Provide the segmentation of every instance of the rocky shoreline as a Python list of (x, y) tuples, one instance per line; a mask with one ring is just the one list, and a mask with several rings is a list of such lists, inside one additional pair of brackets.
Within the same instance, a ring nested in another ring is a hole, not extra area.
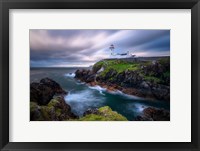
[(127, 121), (126, 117), (125, 117), (118, 113), (114, 111), (112, 111), (112, 109), (107, 106), (102, 107), (96, 110), (97, 115), (93, 113), (95, 112), (88, 112), (93, 109), (88, 109), (83, 115), (82, 117), (79, 117), (72, 112), (71, 109), (71, 105), (67, 104), (64, 98), (64, 96), (68, 94), (69, 93), (64, 90), (63, 90), (59, 84), (53, 80), (48, 78), (44, 78), (38, 83), (31, 83), (30, 88), (30, 121)]
[[(163, 65), (159, 61), (146, 64), (142, 63), (137, 63), (137, 70), (133, 70), (125, 69), (119, 73), (116, 69), (110, 68), (113, 64), (109, 65), (106, 64), (104, 60), (99, 63), (95, 64), (91, 70), (81, 69), (83, 70), (77, 70), (75, 73), (75, 78), (91, 86), (95, 86), (98, 85), (102, 87), (107, 89), (107, 91), (116, 91), (118, 90), (126, 94), (146, 98), (158, 100), (163, 101), (170, 101), (170, 96), (169, 77), (163, 77), (166, 76), (162, 73), (166, 73), (169, 71), (169, 67), (168, 62)], [(115, 64), (114, 64), (115, 65), (122, 64), (121, 62), (117, 60)], [(149, 73), (151, 73), (151, 76), (149, 76)]]
[[(64, 90), (63, 90), (59, 84), (53, 80), (48, 78), (46, 78), (39, 80), (41, 81), (37, 83), (35, 82), (31, 83), (30, 88), (30, 121), (127, 121), (127, 118), (113, 110), (108, 106), (86, 110), (83, 114), (84, 115), (80, 117), (74, 114), (71, 110), (71, 105), (67, 104), (64, 98), (64, 96), (68, 94), (69, 93)], [(162, 109), (158, 109), (149, 107), (145, 109), (144, 108), (143, 114), (132, 120), (140, 121), (145, 120), (145, 121), (149, 121), (162, 120), (162, 121), (169, 120), (169, 112)]]

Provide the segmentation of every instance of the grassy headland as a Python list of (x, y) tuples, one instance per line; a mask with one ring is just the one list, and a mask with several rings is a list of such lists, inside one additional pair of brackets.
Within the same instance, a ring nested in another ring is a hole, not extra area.
[(138, 96), (143, 97), (151, 98), (159, 100), (165, 100), (169, 101), (170, 93), (170, 88), (169, 90), (170, 82), (170, 57), (158, 57), (156, 58), (149, 58), (145, 59), (145, 58), (140, 59), (136, 58), (118, 59), (105, 59), (98, 62), (94, 64), (92, 70), (77, 70), (75, 78), (76, 78), (89, 84), (90, 85), (99, 85), (108, 89), (109, 90), (119, 90), (125, 93)]
[(120, 74), (127, 71), (134, 71), (138, 73), (145, 81), (153, 82), (158, 84), (162, 84), (169, 85), (170, 73), (170, 60), (167, 56), (166, 58), (162, 58), (157, 60), (158, 61), (148, 61), (150, 60), (144, 61), (129, 61), (117, 59), (109, 60), (102, 60), (93, 65), (93, 71), (96, 72), (102, 68), (104, 68), (104, 69), (99, 75), (99, 76), (104, 77), (110, 72), (108, 71), (112, 71), (116, 72), (115, 76), (113, 77), (110, 76), (111, 79), (115, 78)]

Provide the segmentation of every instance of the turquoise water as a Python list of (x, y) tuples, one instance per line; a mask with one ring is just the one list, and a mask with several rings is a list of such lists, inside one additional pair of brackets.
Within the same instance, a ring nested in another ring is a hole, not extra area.
[(154, 101), (140, 98), (132, 96), (126, 95), (120, 92), (110, 93), (108, 92), (104, 89), (98, 86), (92, 87), (90, 87), (74, 79), (74, 74), (69, 74), (75, 72), (77, 68), (31, 68), (30, 75), (30, 81), (33, 82), (38, 82), (43, 78), (48, 77), (54, 80), (61, 85), (63, 89), (69, 92), (65, 97), (65, 101), (71, 106), (73, 112), (78, 115), (82, 117), (83, 112), (90, 108), (98, 108), (104, 106), (109, 106), (113, 109), (112, 110), (116, 111), (124, 116), (129, 120), (134, 120), (135, 117), (140, 114), (144, 108), (149, 107), (163, 108), (170, 111), (170, 107), (169, 103), (160, 101)]

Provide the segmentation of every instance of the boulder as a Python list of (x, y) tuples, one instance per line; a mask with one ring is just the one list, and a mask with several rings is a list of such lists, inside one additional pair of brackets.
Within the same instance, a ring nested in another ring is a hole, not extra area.
[(74, 114), (71, 112), (71, 108), (65, 101), (63, 97), (57, 97), (53, 99), (46, 105), (39, 105), (35, 102), (30, 102), (30, 120), (33, 121), (58, 121), (71, 120), (79, 118)]
[(81, 70), (77, 70), (75, 73), (75, 78), (88, 83), (94, 81), (95, 79), (95, 74), (90, 70), (83, 69)]
[(40, 83), (46, 86), (51, 88), (55, 93), (60, 94), (67, 94), (66, 91), (64, 91), (58, 83), (53, 80), (48, 78), (43, 78), (45, 79), (41, 79)]
[(140, 87), (146, 89), (150, 90), (150, 86), (149, 86), (148, 82), (144, 81), (141, 83), (140, 82)]
[(95, 109), (89, 109), (84, 112), (83, 115), (84, 116), (91, 114), (99, 114), (99, 112), (97, 108), (93, 108)]
[(162, 109), (158, 109), (151, 107), (147, 107), (149, 108), (145, 108), (143, 111), (142, 115), (137, 116), (135, 119), (137, 121), (170, 121), (170, 115), (169, 111)]
[(43, 79), (38, 83), (31, 83), (30, 88), (30, 101), (35, 102), (36, 102), (40, 105), (44, 105), (48, 104), (51, 99), (52, 99), (54, 95), (63, 95), (68, 93), (62, 89), (59, 84), (52, 80), (48, 78), (45, 78)]

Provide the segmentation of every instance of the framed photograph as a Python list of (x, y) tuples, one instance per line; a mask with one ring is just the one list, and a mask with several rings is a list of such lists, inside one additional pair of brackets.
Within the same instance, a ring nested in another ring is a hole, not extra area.
[(1, 77), (0, 105), (1, 125), (1, 150), (139, 150), (146, 151), (158, 149), (163, 150), (191, 150), (196, 151), (200, 150), (199, 111), (200, 107), (198, 91), (199, 85), (199, 28), (200, 2), (196, 0), (192, 1), (188, 0), (173, 1), (169, 0), (162, 1), (152, 0), (148, 1), (142, 0), (134, 0), (126, 1), (118, 0), (98, 1), (42, 0), (1, 0), (0, 15), (1, 49), (0, 53), (1, 59), (0, 69)]

